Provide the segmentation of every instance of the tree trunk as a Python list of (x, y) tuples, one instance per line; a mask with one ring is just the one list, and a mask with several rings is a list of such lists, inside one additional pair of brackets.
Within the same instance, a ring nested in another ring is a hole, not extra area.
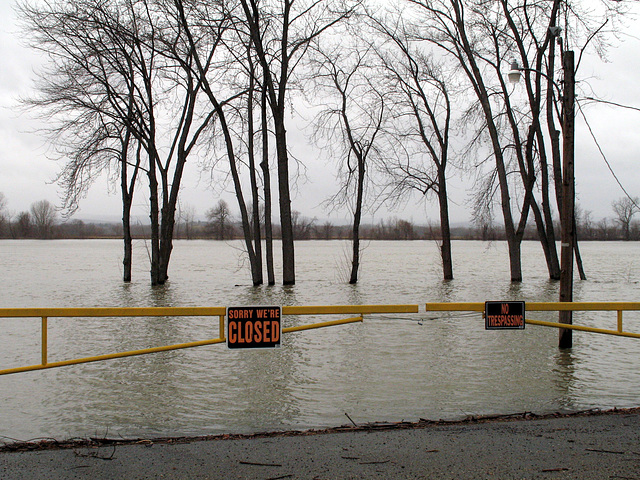
[(295, 285), (295, 260), (293, 227), (292, 222), (289, 177), (288, 156), (286, 141), (286, 132), (284, 124), (284, 115), (274, 115), (278, 175), (280, 215), (282, 243), (283, 275), (283, 285)]
[(521, 241), (517, 239), (507, 239), (509, 259), (510, 259), (510, 264), (511, 282), (522, 282), (521, 252)]
[[(257, 285), (262, 283), (261, 266), (257, 265), (257, 260), (253, 244), (251, 240), (251, 224), (244, 199), (243, 191), (239, 174), (237, 167), (233, 143), (231, 135), (222, 106), (219, 104), (212, 94), (210, 98), (218, 114), (221, 129), (223, 133), (225, 140), (226, 149), (236, 196), (240, 211), (245, 247), (249, 258), (253, 284)], [(260, 270), (260, 279), (255, 275)]]
[(153, 286), (164, 283), (160, 281), (160, 233), (159, 218), (158, 195), (158, 186), (155, 167), (155, 161), (150, 158), (150, 164), (148, 172), (150, 195), (150, 221), (151, 237), (150, 241), (151, 245), (150, 267), (151, 285)]
[(167, 177), (167, 170), (162, 170), (163, 178), (163, 203), (161, 212), (160, 239), (160, 261), (158, 283), (163, 285), (168, 279), (168, 269), (171, 255), (173, 248), (173, 241), (177, 206), (181, 181), (187, 159), (188, 153), (185, 148), (186, 140), (186, 135), (189, 130), (193, 112), (192, 106), (187, 114), (180, 140), (177, 149), (176, 164), (172, 179), (171, 187), (168, 186)]
[[(251, 65), (251, 71), (249, 77), (250, 81), (247, 104), (248, 136), (248, 143), (249, 171), (250, 177), (252, 201), (252, 229), (255, 259), (251, 264), (252, 272), (253, 286), (262, 285), (263, 281), (262, 260), (261, 225), (259, 207), (259, 195), (256, 174), (256, 170), (254, 146), (254, 139), (255, 131), (254, 127), (253, 110), (255, 83), (253, 65)], [(250, 53), (248, 57), (250, 61)]]
[(443, 270), (443, 276), (444, 280), (453, 280), (453, 270), (451, 244), (451, 238), (448, 208), (448, 202), (446, 186), (446, 180), (444, 176), (444, 172), (438, 171), (439, 177), (438, 181), (439, 185), (438, 190), (438, 195), (440, 211), (440, 227), (442, 239), (441, 250), (441, 254)]
[[(556, 238), (551, 208), (550, 187), (547, 156), (544, 148), (540, 148), (540, 169), (541, 183), (542, 205), (542, 212), (541, 214), (534, 198), (532, 201), (532, 207), (541, 242), (544, 250), (550, 279), (555, 280), (560, 279), (560, 266), (556, 244)], [(538, 137), (538, 143), (543, 145), (544, 139), (540, 124), (537, 120), (536, 125), (536, 133)], [(552, 158), (554, 154), (553, 149), (555, 148), (552, 137)]]
[(266, 253), (268, 284), (275, 285), (274, 261), (273, 256), (272, 210), (271, 189), (271, 184), (269, 164), (269, 151), (268, 128), (266, 91), (263, 87), (262, 93), (261, 108), (262, 148), (262, 161), (260, 165), (263, 173), (264, 204), (265, 208), (264, 214)]
[(121, 158), (121, 193), (123, 209), (123, 215), (122, 219), (124, 251), (123, 258), (123, 282), (130, 282), (132, 278), (132, 254), (131, 217), (131, 210), (134, 190), (141, 157), (140, 158), (141, 145), (138, 144), (136, 159), (136, 164), (130, 181), (128, 178), (128, 153), (131, 136), (130, 130), (128, 128), (122, 143)]
[(511, 211), (511, 204), (507, 176), (502, 152), (494, 150), (494, 154), (499, 181), (501, 194), (501, 204), (505, 226), (505, 233), (508, 246), (511, 278), (511, 282), (522, 282), (522, 277), (521, 260), (520, 256), (521, 248), (520, 249), (521, 239), (518, 235), (515, 228)]
[(131, 198), (124, 198), (129, 196), (123, 193), (123, 216), (122, 220), (123, 230), (124, 254), (123, 261), (123, 282), (130, 282), (132, 278), (132, 240), (130, 224), (131, 202)]
[(576, 223), (575, 214), (573, 219), (574, 225), (574, 250), (576, 263), (578, 270), (579, 274), (579, 278), (583, 281), (587, 279), (585, 271), (583, 266), (582, 259), (578, 243), (577, 225)]
[(349, 283), (352, 284), (356, 284), (358, 279), (358, 273), (360, 258), (360, 242), (359, 231), (362, 213), (362, 207), (364, 192), (365, 168), (365, 162), (360, 152), (360, 156), (356, 151), (358, 158), (358, 172), (357, 185), (356, 206), (354, 214), (354, 218), (352, 234), (353, 236), (352, 241), (353, 245), (352, 258), (352, 265)]
[(175, 224), (175, 205), (171, 201), (167, 205), (163, 206), (160, 233), (160, 258), (158, 284), (164, 284), (168, 279), (168, 268), (173, 246), (173, 236)]
[(549, 233), (553, 234), (553, 229), (551, 226), (551, 233), (548, 229), (549, 225), (547, 224), (545, 229), (545, 223), (542, 217), (542, 215), (535, 199), (531, 204), (538, 233), (539, 240), (543, 249), (550, 279), (557, 280), (560, 278), (560, 268), (555, 241), (555, 237), (549, 238)]

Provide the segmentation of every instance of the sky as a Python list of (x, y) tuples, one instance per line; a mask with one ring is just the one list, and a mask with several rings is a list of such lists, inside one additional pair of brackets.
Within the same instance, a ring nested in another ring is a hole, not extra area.
[[(48, 146), (44, 137), (36, 131), (38, 122), (18, 106), (18, 99), (33, 93), (37, 69), (42, 61), (38, 54), (22, 45), (13, 0), (0, 0), (0, 127), (0, 189), (7, 201), (7, 210), (14, 215), (29, 209), (32, 203), (45, 199), (56, 205), (60, 204), (59, 189), (54, 180), (61, 165), (47, 158)], [(588, 125), (577, 110), (575, 164), (577, 202), (582, 210), (590, 211), (593, 220), (614, 216), (611, 203), (625, 195), (611, 169), (631, 197), (640, 196), (640, 111), (601, 104), (591, 104), (583, 108)], [(584, 90), (592, 89), (603, 100), (640, 108), (640, 38), (629, 33), (638, 29), (638, 20), (628, 17), (625, 37), (608, 52), (606, 63), (592, 57), (585, 58), (580, 67), (577, 78)], [(296, 127), (304, 121), (292, 114), (288, 119), (289, 139), (294, 155), (305, 162), (307, 180), (301, 179), (293, 192), (292, 207), (306, 217), (339, 224), (349, 222), (349, 215), (346, 211), (327, 212), (322, 202), (336, 190), (335, 178), (317, 148), (310, 145)], [(107, 220), (116, 222), (121, 216), (120, 196), (105, 176), (97, 180), (72, 218), (88, 221)], [(192, 161), (182, 188), (182, 205), (193, 208), (199, 219), (223, 197), (237, 211), (234, 198), (228, 187), (226, 192), (212, 189), (207, 176), (198, 171)], [(407, 201), (393, 210), (381, 209), (364, 217), (364, 222), (376, 222), (385, 217), (398, 217), (419, 224), (438, 223), (438, 211), (435, 199), (427, 202), (416, 198)], [(463, 224), (471, 221), (469, 198), (470, 181), (454, 171), (449, 184), (451, 219), (454, 224)], [(146, 199), (137, 200), (136, 214), (142, 222), (146, 216)], [(599, 148), (608, 160), (611, 170), (604, 160)], [(600, 147), (594, 142), (591, 131), (597, 140)]]

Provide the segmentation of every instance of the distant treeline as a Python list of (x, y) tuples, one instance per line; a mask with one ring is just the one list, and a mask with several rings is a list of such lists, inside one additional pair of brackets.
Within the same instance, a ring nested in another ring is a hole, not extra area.
[[(94, 223), (75, 219), (61, 222), (55, 222), (44, 227), (29, 220), (23, 215), (11, 221), (6, 220), (0, 223), (0, 239), (72, 239), (123, 238), (122, 225), (118, 223)], [(360, 238), (368, 240), (441, 240), (437, 225), (419, 225), (407, 220), (393, 218), (380, 220), (377, 224), (363, 224)], [(234, 240), (242, 238), (242, 228), (240, 222), (230, 221), (224, 225), (203, 221), (177, 222), (175, 232), (175, 238), (189, 240), (193, 239)], [(297, 216), (294, 225), (294, 236), (296, 240), (350, 240), (352, 229), (350, 225), (337, 225), (328, 221), (320, 222), (316, 220)], [(578, 240), (625, 240), (625, 230), (613, 219), (604, 219), (596, 223), (578, 224)], [(505, 240), (504, 229), (500, 226), (483, 225), (477, 226), (454, 226), (451, 230), (452, 238), (458, 240), (469, 240), (500, 241)], [(132, 226), (132, 237), (138, 239), (148, 239), (151, 233), (149, 225), (138, 224)], [(630, 229), (629, 240), (640, 240), (640, 222), (633, 222)], [(537, 240), (536, 228), (532, 225), (527, 228), (524, 239), (529, 240)], [(274, 238), (280, 239), (280, 227), (274, 224)]]

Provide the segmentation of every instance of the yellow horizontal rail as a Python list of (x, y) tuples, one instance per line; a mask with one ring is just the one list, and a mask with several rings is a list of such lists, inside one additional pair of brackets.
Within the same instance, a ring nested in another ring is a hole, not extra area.
[[(121, 358), (217, 344), (226, 343), (225, 328), (226, 307), (158, 307), (110, 308), (95, 307), (91, 308), (0, 308), (0, 318), (41, 318), (41, 364), (4, 369), (0, 370), (0, 375), (4, 375)], [(164, 317), (219, 317), (219, 338), (190, 342), (80, 358), (53, 362), (48, 362), (48, 327), (50, 318), (69, 318)], [(395, 313), (418, 313), (419, 305), (348, 305), (346, 306), (282, 306), (282, 315), (310, 315), (355, 314), (360, 316), (344, 319), (283, 328), (283, 334), (340, 325), (363, 321), (363, 315), (368, 314)]]
[[(129, 308), (111, 307), (107, 308), (101, 307), (89, 307), (87, 308), (0, 308), (0, 318), (11, 318), (72, 317), (126, 317), (167, 316), (226, 316), (226, 307), (133, 307)], [(394, 313), (419, 313), (419, 305), (348, 305), (326, 306), (282, 306), (282, 315), (314, 315), (337, 314), (371, 314)]]
[(618, 330), (614, 330), (591, 327), (569, 324), (564, 324), (556, 322), (550, 322), (535, 320), (531, 320), (527, 319), (526, 322), (528, 324), (556, 328), (560, 328), (572, 330), (603, 334), (640, 339), (640, 334)]
[[(636, 311), (640, 311), (640, 302), (526, 302), (526, 311)], [(453, 302), (449, 303), (426, 303), (426, 311), (474, 311), (483, 312), (485, 307), (485, 302)]]
[(87, 357), (76, 359), (60, 361), (22, 367), (0, 370), (0, 375), (47, 369), (80, 364), (141, 355), (196, 347), (221, 343), (225, 343), (226, 339), (220, 338), (216, 339), (184, 343), (129, 351)]
[[(617, 329), (615, 330), (591, 327), (581, 325), (567, 324), (527, 319), (525, 322), (532, 325), (566, 329), (594, 333), (611, 335), (632, 338), (640, 338), (640, 334), (631, 332), (627, 332), (623, 330), (623, 311), (640, 311), (640, 302), (526, 302), (526, 312), (537, 311), (608, 311), (617, 312)], [(485, 303), (481, 302), (461, 302), (455, 303), (428, 303), (425, 305), (426, 311), (453, 311), (484, 312), (485, 307)]]
[(282, 315), (313, 315), (336, 314), (377, 314), (396, 313), (400, 314), (405, 313), (419, 313), (419, 305), (352, 305), (330, 306), (282, 306)]
[(293, 327), (289, 327), (283, 328), (283, 333), (288, 333), (308, 330), (313, 329), (322, 328), (331, 326), (335, 326), (358, 322), (363, 322), (363, 316), (348, 318), (347, 319), (331, 321), (312, 324), (302, 325)]
[(0, 308), (0, 318), (22, 318), (57, 317), (61, 318), (78, 317), (144, 317), (151, 316), (155, 317), (162, 316), (222, 316), (226, 315), (226, 307), (134, 307), (130, 308), (122, 307), (89, 307), (87, 308)]

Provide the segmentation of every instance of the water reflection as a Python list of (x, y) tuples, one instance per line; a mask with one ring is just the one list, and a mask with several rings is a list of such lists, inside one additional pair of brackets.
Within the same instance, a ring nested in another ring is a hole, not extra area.
[(179, 302), (176, 300), (174, 290), (170, 281), (163, 285), (150, 286), (148, 290), (148, 296), (146, 304), (156, 307), (168, 307), (177, 306)]
[(510, 283), (507, 285), (504, 298), (511, 300), (512, 299), (517, 300), (523, 298), (523, 286), (521, 282), (514, 283)]
[[(554, 301), (558, 298), (559, 285), (559, 281), (553, 280), (548, 279), (547, 281), (543, 283), (540, 287), (540, 292), (541, 298), (544, 298), (546, 300), (537, 300), (540, 301)], [(535, 302), (535, 297), (532, 297), (531, 300)]]
[(364, 301), (364, 297), (359, 288), (358, 283), (353, 285), (348, 285), (344, 287), (347, 289), (347, 304), (356, 305), (362, 305)]
[(558, 350), (554, 356), (556, 366), (553, 372), (557, 374), (555, 383), (559, 393), (558, 403), (564, 410), (572, 410), (576, 408), (572, 396), (572, 394), (576, 387), (576, 377), (575, 372), (576, 368), (574, 354), (569, 350)]
[(457, 301), (456, 298), (456, 280), (454, 279), (452, 280), (444, 280), (437, 284), (437, 297), (440, 302), (453, 302)]

